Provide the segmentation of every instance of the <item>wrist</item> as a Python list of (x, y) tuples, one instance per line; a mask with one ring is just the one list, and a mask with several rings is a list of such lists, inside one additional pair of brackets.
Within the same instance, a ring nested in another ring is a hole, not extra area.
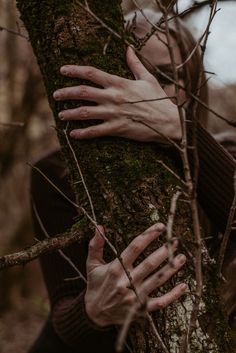
[[(164, 109), (164, 107), (162, 111), (159, 106), (158, 114), (156, 109), (152, 112), (151, 117), (152, 124), (150, 124), (151, 129), (150, 130), (150, 141), (159, 143), (170, 144), (169, 139), (175, 142), (180, 142), (182, 135), (180, 118), (179, 117), (178, 109), (176, 105), (172, 103), (171, 105), (168, 105), (168, 109)], [(159, 115), (157, 118), (157, 114)]]

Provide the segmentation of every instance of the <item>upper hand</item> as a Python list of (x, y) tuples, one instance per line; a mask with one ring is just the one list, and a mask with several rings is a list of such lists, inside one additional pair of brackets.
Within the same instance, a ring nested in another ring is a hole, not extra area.
[[(136, 80), (130, 80), (114, 75), (109, 74), (93, 67), (84, 66), (68, 65), (61, 67), (61, 74), (66, 76), (88, 80), (102, 87), (98, 88), (83, 85), (63, 88), (54, 92), (54, 98), (57, 100), (83, 100), (96, 102), (97, 106), (83, 106), (78, 108), (65, 110), (59, 113), (59, 117), (64, 120), (92, 120), (96, 119), (103, 120), (103, 123), (86, 128), (72, 130), (70, 134), (73, 138), (84, 139), (93, 138), (103, 136), (118, 136), (140, 141), (156, 141), (165, 142), (163, 135), (175, 140), (181, 139), (181, 131), (177, 108), (175, 104), (170, 100), (153, 75), (146, 69), (130, 47), (127, 48), (127, 62), (129, 67), (134, 75)], [(160, 131), (160, 135), (155, 131)]]
[[(90, 242), (87, 263), (87, 288), (85, 296), (85, 305), (87, 313), (91, 320), (99, 326), (103, 327), (113, 324), (123, 324), (130, 308), (137, 298), (134, 292), (130, 287), (130, 282), (118, 258), (109, 263), (104, 263), (103, 256), (104, 239), (97, 229), (96, 234)], [(143, 233), (134, 239), (121, 255), (122, 261), (124, 266), (129, 273), (132, 279), (132, 283), (135, 287), (137, 291), (139, 299), (146, 307), (148, 312), (163, 308), (175, 301), (186, 291), (186, 284), (179, 284), (169, 292), (157, 298), (150, 298), (149, 296), (154, 290), (162, 285), (175, 273), (182, 267), (186, 260), (185, 256), (181, 254), (173, 258), (173, 263), (164, 265), (161, 270), (154, 272), (168, 257), (168, 250), (166, 244), (155, 251), (134, 268), (133, 263), (146, 247), (161, 234), (164, 228), (163, 224), (158, 223), (149, 228)], [(174, 253), (177, 247), (176, 240), (171, 246)], [(100, 232), (103, 232), (102, 227), (99, 227)]]

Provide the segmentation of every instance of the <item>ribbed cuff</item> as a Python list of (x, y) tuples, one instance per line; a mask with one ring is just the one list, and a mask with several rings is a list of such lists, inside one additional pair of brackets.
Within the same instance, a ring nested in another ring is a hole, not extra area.
[(52, 321), (56, 332), (63, 341), (68, 345), (72, 347), (76, 347), (80, 346), (87, 337), (95, 333), (111, 331), (115, 327), (111, 326), (103, 328), (98, 326), (90, 320), (86, 312), (84, 299), (85, 291), (78, 296), (79, 297), (69, 299), (69, 298), (62, 303), (56, 306), (53, 311)]

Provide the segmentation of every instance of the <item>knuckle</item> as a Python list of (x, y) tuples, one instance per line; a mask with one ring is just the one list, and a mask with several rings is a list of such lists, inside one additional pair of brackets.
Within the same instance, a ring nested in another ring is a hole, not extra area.
[(90, 128), (90, 129), (86, 131), (86, 137), (88, 138), (92, 138), (96, 137), (96, 130), (94, 128)]
[(130, 249), (132, 253), (136, 254), (140, 252), (141, 248), (141, 246), (140, 242), (136, 242), (138, 241), (135, 242), (130, 245)]
[(113, 97), (112, 97), (114, 102), (117, 103), (119, 103), (120, 104), (125, 102), (125, 97), (124, 99), (123, 93), (121, 93), (118, 91), (114, 91), (113, 93)]
[(75, 75), (75, 77), (78, 73), (78, 66), (73, 66), (71, 69), (72, 76), (73, 75)]
[(87, 79), (91, 81), (93, 81), (95, 77), (95, 69), (91, 67), (88, 67), (86, 73)]
[(88, 97), (88, 88), (85, 86), (80, 86), (79, 91), (79, 95), (82, 97), (86, 97), (84, 98)]
[(88, 249), (89, 251), (93, 251), (94, 249), (94, 243), (93, 238), (89, 243)]
[(79, 116), (82, 118), (87, 118), (89, 116), (89, 112), (87, 108), (85, 107), (81, 107), (83, 108), (79, 108)]
[(127, 80), (123, 78), (117, 77), (116, 81), (116, 85), (118, 88), (122, 88), (123, 89), (127, 88)]
[(156, 267), (154, 263), (150, 261), (144, 261), (143, 264), (143, 268), (144, 272), (148, 272), (148, 273), (152, 272), (155, 268)]
[(110, 266), (109, 271), (111, 277), (114, 278), (118, 278), (120, 275), (120, 269), (116, 266)]
[(162, 299), (157, 300), (157, 305), (156, 305), (159, 310), (165, 309), (167, 305), (166, 300), (165, 300), (161, 298)]

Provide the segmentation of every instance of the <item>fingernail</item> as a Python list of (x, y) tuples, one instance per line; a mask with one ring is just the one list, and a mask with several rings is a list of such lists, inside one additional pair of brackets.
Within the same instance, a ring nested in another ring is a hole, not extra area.
[(178, 242), (179, 244), (178, 239), (174, 239), (176, 240), (173, 240), (173, 247), (176, 248), (178, 247)]
[(185, 292), (186, 291), (188, 287), (187, 284), (183, 283), (183, 285), (182, 283), (180, 287), (181, 291)]
[(68, 74), (69, 72), (68, 67), (66, 66), (62, 66), (60, 69), (60, 73), (64, 75)]
[(58, 116), (62, 121), (64, 119), (64, 115), (63, 112), (60, 112), (58, 115)]
[(78, 137), (78, 132), (76, 133), (75, 131), (71, 131), (70, 133), (70, 137), (74, 138)]
[(58, 93), (57, 91), (53, 93), (53, 98), (55, 99), (59, 99), (60, 97), (59, 91)]
[(179, 254), (177, 257), (177, 259), (181, 262), (179, 263), (184, 264), (186, 260), (186, 256), (182, 254)]
[(160, 231), (164, 231), (165, 229), (165, 225), (161, 223), (157, 223), (156, 226), (157, 230)]

